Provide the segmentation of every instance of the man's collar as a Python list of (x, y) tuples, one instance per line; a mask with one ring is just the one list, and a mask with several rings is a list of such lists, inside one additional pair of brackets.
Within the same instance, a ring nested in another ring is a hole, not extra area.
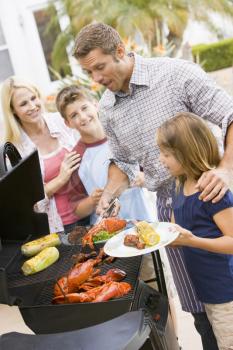
[[(150, 86), (150, 82), (148, 70), (147, 66), (144, 62), (144, 57), (140, 56), (133, 52), (129, 52), (129, 56), (134, 56), (134, 66), (133, 70), (129, 84), (130, 87), (133, 91), (133, 85), (147, 86), (149, 87)], [(119, 97), (123, 97), (127, 95), (127, 94), (120, 92), (116, 92), (114, 93), (109, 90), (106, 91), (106, 92), (108, 96), (108, 106), (113, 107), (116, 102), (116, 98)]]
[(146, 60), (141, 56), (138, 55), (134, 53), (130, 53), (130, 55), (134, 55), (134, 67), (132, 75), (129, 84), (133, 84), (137, 85), (148, 86), (149, 88), (150, 84), (149, 75), (148, 71), (147, 66), (144, 61)]

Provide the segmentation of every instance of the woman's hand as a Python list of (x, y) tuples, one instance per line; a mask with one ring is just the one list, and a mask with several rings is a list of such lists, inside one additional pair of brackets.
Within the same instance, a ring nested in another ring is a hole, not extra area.
[(69, 180), (72, 174), (75, 170), (79, 168), (81, 160), (81, 158), (79, 154), (78, 154), (74, 151), (73, 151), (66, 154), (62, 162), (60, 167), (60, 171), (58, 177), (62, 185), (65, 185)]
[(103, 193), (103, 189), (98, 188), (96, 189), (91, 193), (90, 197), (92, 200), (94, 206), (95, 208), (98, 204), (101, 197)]
[(191, 231), (187, 230), (176, 224), (173, 224), (173, 227), (169, 230), (175, 233), (178, 232), (180, 232), (179, 233), (178, 237), (168, 246), (174, 247), (181, 246), (190, 246), (191, 244), (191, 242), (195, 237), (192, 233)]

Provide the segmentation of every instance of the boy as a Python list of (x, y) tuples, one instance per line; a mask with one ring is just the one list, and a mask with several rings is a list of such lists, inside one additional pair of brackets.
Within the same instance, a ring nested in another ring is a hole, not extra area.
[[(109, 165), (109, 160), (111, 156), (110, 149), (102, 126), (98, 118), (97, 103), (83, 90), (74, 85), (63, 88), (58, 94), (56, 100), (57, 109), (65, 120), (66, 125), (78, 131), (81, 137), (74, 149), (79, 153), (81, 153), (82, 159), (78, 172), (80, 178), (89, 196), (94, 191), (96, 197), (100, 197), (107, 180), (108, 169)], [(121, 208), (119, 216), (126, 219), (145, 220), (151, 222), (155, 221), (155, 215), (146, 200), (144, 189), (138, 187), (134, 187), (124, 192), (120, 197)], [(87, 207), (92, 210), (91, 224), (95, 223), (97, 218), (94, 212), (94, 207), (89, 199), (90, 205), (85, 201), (81, 201), (77, 206), (75, 210), (77, 215), (81, 216), (87, 212)], [(137, 185), (142, 182), (142, 176), (139, 172), (141, 181), (137, 181)]]

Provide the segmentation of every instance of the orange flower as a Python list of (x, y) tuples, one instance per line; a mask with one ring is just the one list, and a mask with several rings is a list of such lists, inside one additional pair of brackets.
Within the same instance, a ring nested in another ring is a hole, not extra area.
[(55, 100), (55, 95), (48, 95), (46, 98), (47, 102), (54, 102)]
[(165, 47), (161, 44), (158, 45), (154, 47), (153, 46), (153, 51), (156, 53), (163, 55), (166, 51)]
[(101, 90), (101, 85), (95, 82), (91, 82), (91, 86), (90, 87), (92, 91), (97, 92)]

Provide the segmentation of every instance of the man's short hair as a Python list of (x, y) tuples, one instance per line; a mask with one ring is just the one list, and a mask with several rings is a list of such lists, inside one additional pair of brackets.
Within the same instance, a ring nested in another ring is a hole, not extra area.
[(57, 109), (61, 115), (64, 119), (67, 119), (65, 111), (68, 105), (73, 103), (78, 100), (87, 100), (92, 102), (93, 100), (91, 96), (82, 88), (81, 88), (76, 85), (70, 85), (60, 90), (56, 97), (56, 105)]
[(73, 51), (73, 56), (77, 59), (84, 57), (92, 51), (93, 49), (100, 48), (104, 54), (109, 54), (114, 55), (116, 51), (118, 45), (123, 43), (119, 34), (115, 29), (108, 25), (103, 23), (96, 23), (90, 24), (85, 26), (78, 34), (75, 40), (75, 43)]

